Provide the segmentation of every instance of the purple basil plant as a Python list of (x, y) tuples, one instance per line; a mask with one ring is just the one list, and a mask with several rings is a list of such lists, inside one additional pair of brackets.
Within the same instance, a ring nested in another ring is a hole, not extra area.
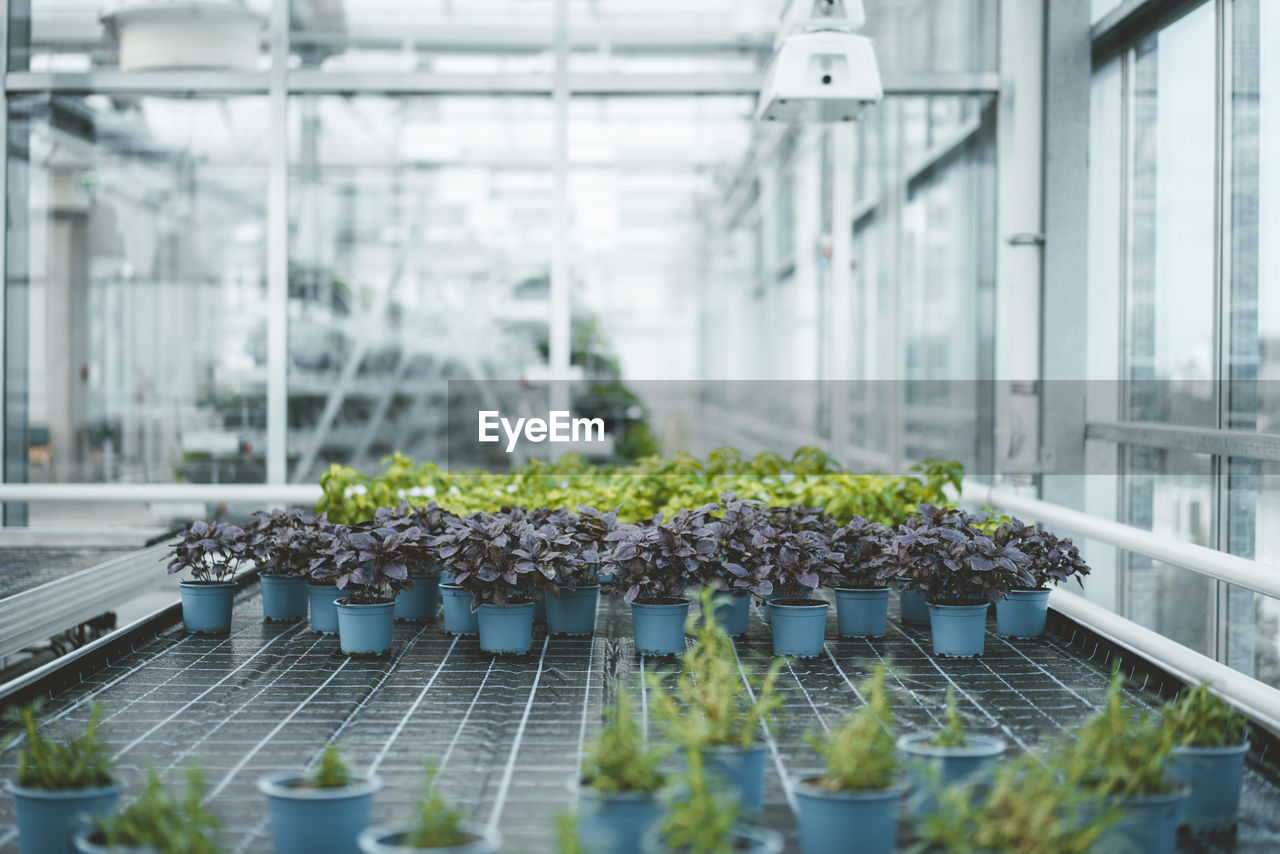
[(718, 572), (722, 563), (720, 551), (721, 524), (709, 516), (717, 505), (708, 505), (694, 510), (681, 510), (666, 523), (660, 513), (644, 524), (620, 526), (605, 537), (612, 547), (603, 556), (605, 561), (617, 567), (613, 580), (606, 587), (606, 592), (622, 591), (624, 602), (682, 600), (686, 586), (703, 587)]
[(803, 507), (769, 507), (762, 514), (752, 534), (751, 545), (753, 562), (768, 567), (767, 577), (778, 600), (800, 600), (821, 586), (830, 586), (839, 569), (842, 556), (830, 547), (830, 535), (837, 527), (835, 522), (816, 509)]
[(417, 528), (382, 525), (377, 519), (353, 526), (333, 525), (327, 532), (327, 541), (310, 565), (311, 577), (318, 583), (332, 584), (347, 593), (350, 604), (374, 604), (392, 601), (400, 590), (412, 588), (413, 583), (409, 576), (408, 556), (423, 534)]
[(261, 511), (254, 515), (258, 518), (246, 529), (257, 535), (254, 558), (261, 573), (270, 575), (300, 577), (308, 576), (314, 555), (328, 542), (327, 523), (323, 514), (317, 517), (296, 509)]
[(436, 550), (439, 562), (455, 576), (455, 582), (472, 593), (472, 611), (484, 604), (506, 605), (512, 602), (535, 598), (546, 588), (553, 588), (561, 573), (571, 573), (573, 564), (582, 560), (573, 540), (549, 523), (538, 527), (528, 520), (528, 514), (499, 514), (476, 513), (464, 518), (451, 519), (446, 531), (431, 540), (430, 545)]
[(576, 546), (580, 560), (571, 565), (571, 571), (566, 575), (557, 579), (558, 584), (572, 590), (580, 584), (593, 584), (597, 582), (604, 562), (604, 556), (610, 547), (608, 536), (619, 528), (617, 518), (618, 508), (605, 513), (588, 505), (578, 505), (576, 513), (566, 515), (562, 521), (563, 530)]
[(1034, 586), (1034, 578), (1028, 570), (1028, 557), (1012, 545), (1001, 545), (981, 527), (988, 520), (956, 508), (942, 508), (927, 504), (918, 506), (917, 515), (900, 524), (885, 554), (891, 559), (885, 567), (883, 578), (897, 583), (901, 589), (923, 591), (930, 603), (941, 605), (976, 604), (1004, 599), (1012, 585)]
[(709, 582), (714, 588), (740, 596), (754, 594), (763, 597), (773, 593), (772, 565), (756, 558), (753, 547), (753, 538), (765, 512), (765, 506), (762, 502), (740, 498), (731, 491), (722, 494), (720, 508), (720, 566)]
[(1065, 582), (1073, 578), (1083, 587), (1082, 577), (1090, 573), (1090, 569), (1071, 539), (1058, 537), (1035, 526), (1025, 524), (1015, 518), (1001, 525), (994, 533), (993, 539), (997, 545), (1016, 549), (1027, 557), (1027, 567), (1033, 582), (1029, 585), (1023, 575), (1015, 575), (1008, 580), (1010, 589), (1023, 590), (1045, 588)]
[(169, 554), (171, 559), (167, 566), (168, 574), (189, 571), (192, 583), (205, 584), (230, 582), (237, 572), (256, 559), (260, 535), (228, 523), (210, 523), (198, 520), (191, 523), (179, 536)]
[(829, 547), (842, 557), (830, 580), (831, 586), (850, 589), (883, 588), (887, 586), (886, 573), (893, 565), (893, 558), (888, 552), (894, 537), (893, 533), (882, 525), (855, 515), (847, 524), (837, 529), (829, 538)]

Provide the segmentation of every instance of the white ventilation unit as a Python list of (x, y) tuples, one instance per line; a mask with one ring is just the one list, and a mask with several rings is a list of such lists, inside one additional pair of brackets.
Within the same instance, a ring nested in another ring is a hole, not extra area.
[(235, 0), (148, 0), (123, 4), (104, 11), (101, 16), (102, 23), (119, 42), (119, 67), (123, 71), (192, 69), (213, 70), (255, 70), (258, 65), (267, 18)]
[(797, 122), (807, 121), (828, 122), (855, 121), (865, 106), (882, 100), (883, 92), (878, 65), (871, 40), (857, 32), (865, 22), (865, 12), (861, 0), (791, 0), (784, 12), (773, 55), (768, 65), (756, 117), (766, 120)]

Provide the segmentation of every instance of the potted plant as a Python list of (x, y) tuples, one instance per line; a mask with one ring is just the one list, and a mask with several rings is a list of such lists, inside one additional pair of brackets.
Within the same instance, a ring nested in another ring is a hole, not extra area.
[(648, 673), (651, 715), (665, 726), (672, 740), (698, 752), (708, 773), (718, 778), (737, 793), (742, 810), (753, 817), (762, 811), (767, 746), (759, 741), (759, 732), (775, 718), (782, 706), (784, 697), (776, 690), (776, 681), (784, 660), (775, 658), (761, 682), (748, 686), (739, 666), (732, 640), (716, 625), (710, 606), (711, 592), (705, 589), (701, 595), (709, 615), (697, 629), (696, 642), (681, 657), (682, 668), (676, 679), (673, 693), (664, 689), (660, 674)]
[(416, 818), (412, 825), (401, 828), (368, 828), (359, 835), (359, 850), (364, 854), (402, 854), (406, 852), (423, 850), (451, 854), (496, 854), (501, 844), (499, 835), (495, 832), (481, 830), (467, 824), (460, 813), (445, 801), (435, 784), (435, 769), (429, 768), (426, 777), (423, 797), (417, 805)]
[(555, 575), (554, 564), (561, 555), (552, 541), (552, 531), (539, 529), (526, 520), (503, 514), (476, 513), (465, 518), (451, 520), (447, 531), (433, 541), (440, 561), (455, 575), (456, 581), (471, 597), (471, 610), (475, 612), (481, 650), (497, 654), (527, 654), (531, 645), (534, 603), (539, 587)]
[(314, 533), (317, 520), (298, 510), (274, 510), (255, 514), (258, 518), (248, 529), (255, 536), (253, 559), (259, 568), (264, 620), (290, 622), (306, 618), (308, 611), (308, 593), (306, 584), (316, 543)]
[(946, 723), (939, 731), (903, 735), (898, 742), (898, 748), (907, 760), (908, 780), (914, 792), (914, 812), (924, 814), (932, 811), (938, 790), (958, 783), (973, 782), (984, 778), (1006, 750), (1005, 741), (996, 737), (966, 732), (957, 704), (953, 688), (948, 687), (945, 712)]
[(664, 783), (664, 776), (658, 768), (666, 752), (648, 746), (631, 711), (630, 694), (614, 685), (614, 703), (606, 708), (604, 726), (596, 737), (586, 745), (581, 775), (576, 785), (580, 807), (576, 822), (578, 835), (589, 842), (592, 850), (598, 854), (639, 854), (641, 839), (660, 816), (656, 794)]
[(198, 768), (187, 771), (188, 783), (186, 795), (181, 801), (176, 800), (154, 770), (149, 771), (141, 796), (131, 805), (116, 815), (95, 818), (90, 831), (79, 834), (75, 840), (76, 850), (83, 854), (216, 854), (218, 848), (214, 838), (219, 825), (201, 804), (202, 776)]
[(397, 621), (416, 623), (428, 622), (435, 618), (439, 605), (440, 572), (435, 551), (430, 544), (434, 538), (445, 532), (451, 514), (433, 501), (423, 508), (413, 508), (403, 501), (393, 514), (384, 510), (384, 525), (391, 527), (416, 527), (420, 532), (420, 536), (405, 546), (406, 563), (413, 586), (401, 589), (396, 598), (394, 616)]
[(1187, 787), (1168, 773), (1168, 762), (1173, 744), (1173, 730), (1155, 723), (1146, 712), (1139, 714), (1123, 701), (1122, 678), (1118, 672), (1113, 675), (1109, 691), (1102, 708), (1073, 732), (1060, 749), (1064, 781), (1102, 798), (1107, 805), (1125, 813), (1104, 832), (1098, 843), (1099, 850), (1132, 850), (1152, 854), (1163, 854), (1174, 850), (1180, 809), (1187, 793)]
[(924, 590), (929, 604), (933, 651), (938, 656), (967, 657), (981, 656), (984, 648), (986, 618), (990, 602), (1002, 599), (1014, 579), (1030, 585), (1034, 582), (1025, 567), (1026, 557), (1012, 546), (1000, 546), (979, 527), (983, 519), (958, 509), (921, 505), (918, 509), (919, 516), (901, 527), (886, 551), (889, 559), (885, 575), (896, 580), (900, 588)]
[(730, 793), (726, 792), (718, 779), (705, 772), (702, 757), (698, 750), (690, 748), (687, 752), (685, 772), (678, 791), (672, 793), (667, 799), (666, 811), (657, 827), (644, 838), (642, 850), (648, 854), (780, 854), (784, 843), (778, 834), (765, 828), (754, 827), (741, 821), (741, 809)]
[(719, 524), (708, 518), (709, 506), (694, 510), (681, 510), (665, 523), (660, 513), (642, 525), (622, 525), (606, 537), (613, 544), (605, 560), (617, 566), (609, 591), (623, 591), (623, 600), (631, 606), (636, 652), (649, 655), (680, 655), (685, 649), (684, 627), (688, 617), (690, 601), (684, 594), (688, 580), (705, 578), (716, 561), (720, 532)]
[(1164, 725), (1171, 730), (1173, 743), (1170, 765), (1171, 776), (1189, 786), (1189, 793), (1180, 818), (1195, 833), (1231, 831), (1237, 818), (1244, 759), (1249, 750), (1248, 721), (1223, 700), (1210, 693), (1207, 683), (1202, 683), (1165, 707), (1163, 714)]
[(891, 560), (884, 553), (893, 535), (883, 525), (855, 516), (848, 523), (835, 531), (830, 538), (829, 548), (843, 557), (829, 577), (836, 599), (838, 632), (843, 637), (881, 637), (885, 634), (889, 594), (888, 586), (882, 577)]
[(336, 586), (336, 577), (330, 564), (319, 557), (322, 551), (330, 546), (337, 535), (346, 526), (330, 523), (323, 513), (313, 519), (314, 523), (301, 529), (297, 544), (298, 549), (307, 551), (308, 561), (305, 581), (310, 615), (310, 625), (313, 633), (324, 635), (335, 635), (339, 633), (336, 601), (347, 594)]
[(773, 637), (774, 654), (808, 658), (819, 656), (823, 650), (828, 602), (811, 596), (818, 586), (829, 585), (842, 557), (830, 548), (831, 527), (827, 518), (814, 509), (793, 507), (769, 508), (762, 517), (752, 537), (753, 559), (768, 568), (774, 595), (766, 604)]
[(268, 776), (259, 781), (258, 788), (268, 798), (274, 854), (312, 854), (319, 851), (356, 851), (358, 838), (367, 825), (373, 796), (382, 787), (378, 777), (359, 777), (351, 775), (335, 747), (329, 744), (314, 775), (286, 772)]
[(87, 818), (114, 812), (120, 792), (114, 781), (108, 748), (98, 738), (98, 727), (103, 712), (99, 703), (91, 706), (90, 720), (84, 732), (65, 741), (55, 741), (38, 731), (36, 718), (37, 706), (25, 707), (18, 714), (26, 742), (18, 755), (16, 779), (9, 785), (14, 801), (20, 846), (23, 851), (68, 852), (73, 837), (87, 826)]
[(257, 536), (229, 523), (212, 524), (198, 520), (191, 523), (179, 536), (170, 552), (169, 575), (189, 571), (191, 580), (180, 581), (184, 625), (189, 633), (225, 634), (230, 632), (231, 615), (236, 589), (235, 574), (247, 562), (252, 562)]
[(751, 542), (764, 506), (761, 502), (739, 498), (734, 492), (728, 491), (721, 495), (719, 526), (720, 548), (718, 564), (706, 567), (706, 579), (695, 579), (695, 583), (707, 583), (715, 592), (712, 601), (715, 620), (723, 631), (731, 637), (744, 636), (748, 630), (750, 607), (753, 596), (768, 598), (774, 591), (769, 576), (771, 567), (754, 559)]
[(335, 587), (347, 595), (336, 601), (341, 651), (348, 655), (387, 655), (391, 648), (396, 593), (411, 584), (406, 563), (407, 553), (421, 538), (421, 531), (412, 527), (388, 527), (376, 520), (351, 527), (335, 526), (329, 530), (329, 541), (312, 563), (312, 573), (332, 578)]
[(547, 614), (547, 629), (550, 635), (587, 636), (594, 634), (600, 593), (599, 566), (608, 533), (617, 528), (616, 509), (605, 514), (586, 505), (578, 505), (578, 514), (565, 514), (549, 524), (556, 534), (551, 543), (560, 556), (554, 563), (556, 577), (548, 583), (544, 598)]
[(1030, 638), (1042, 636), (1045, 627), (1050, 587), (1074, 578), (1083, 587), (1082, 577), (1089, 574), (1089, 568), (1070, 539), (1061, 538), (1015, 519), (1000, 524), (992, 537), (997, 546), (1015, 549), (1027, 557), (1025, 569), (1030, 574), (1032, 583), (1028, 585), (1022, 572), (1000, 571), (1008, 577), (1008, 588), (1003, 598), (996, 602), (997, 632), (1004, 636)]
[(894, 744), (892, 712), (885, 687), (886, 670), (881, 664), (861, 689), (866, 704), (824, 737), (810, 737), (810, 742), (825, 761), (825, 769), (799, 775), (793, 787), (798, 805), (798, 819), (803, 851), (807, 854), (818, 854), (847, 849), (851, 839), (857, 839), (857, 851), (869, 853), (894, 851), (898, 807), (905, 789), (901, 779), (902, 764)]
[(913, 825), (921, 850), (979, 854), (998, 851), (1007, 854), (1082, 854), (1105, 850), (1094, 846), (1120, 815), (1119, 810), (1106, 804), (1098, 795), (1063, 782), (1055, 757), (1029, 753), (996, 767), (989, 782), (983, 786), (954, 785), (941, 791), (935, 809)]
[[(813, 531), (829, 539), (838, 526), (834, 519), (818, 508), (800, 505), (786, 506), (764, 507), (761, 512), (766, 518), (782, 524), (785, 529), (792, 530)], [(797, 590), (785, 591), (776, 587), (772, 592), (759, 597), (764, 603), (763, 620), (766, 625), (771, 625), (772, 617), (767, 605), (770, 601), (797, 595), (803, 599), (810, 599), (814, 590), (801, 585)]]

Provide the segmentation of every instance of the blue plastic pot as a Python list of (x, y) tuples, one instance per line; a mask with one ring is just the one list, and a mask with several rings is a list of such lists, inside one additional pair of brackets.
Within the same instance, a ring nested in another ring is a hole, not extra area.
[(673, 600), (633, 601), (631, 605), (635, 650), (642, 655), (681, 655), (685, 650), (685, 637), (684, 628), (687, 620), (690, 603), (688, 599)]
[(315, 633), (329, 635), (338, 634), (339, 630), (336, 601), (346, 596), (345, 592), (331, 585), (308, 584), (306, 585), (309, 599), (311, 629)]
[(409, 846), (405, 840), (413, 830), (409, 828), (369, 828), (362, 832), (358, 841), (361, 854), (414, 854), (425, 850), (439, 854), (497, 854), (501, 844), (501, 836), (495, 831), (488, 831), (464, 824), (459, 829), (471, 837), (470, 841), (460, 845), (425, 849)]
[(803, 854), (827, 854), (838, 851), (856, 851), (860, 854), (876, 854), (894, 851), (897, 828), (897, 812), (904, 790), (902, 786), (879, 790), (830, 791), (816, 784), (822, 772), (812, 772), (796, 780), (793, 788), (798, 808), (798, 823)]
[(731, 637), (738, 637), (746, 635), (748, 630), (751, 597), (749, 593), (738, 595), (727, 592), (718, 592), (713, 595), (713, 615), (718, 626)]
[(1095, 842), (1092, 850), (1103, 852), (1140, 852), (1144, 854), (1172, 854), (1176, 849), (1177, 830), (1181, 808), (1187, 794), (1187, 789), (1182, 787), (1173, 792), (1128, 798), (1115, 802), (1124, 812), (1123, 816), (1104, 831)]
[(1002, 636), (1026, 638), (1042, 637), (1045, 628), (1050, 590), (1046, 589), (1034, 590), (1011, 590), (1006, 598), (996, 603), (997, 631)]
[(481, 604), (477, 612), (477, 618), (480, 649), (488, 653), (524, 655), (530, 651), (535, 607), (535, 602), (519, 602), (501, 606), (490, 603)]
[(750, 748), (731, 746), (715, 746), (705, 747), (700, 750), (706, 774), (719, 780), (731, 791), (738, 795), (744, 815), (757, 817), (763, 809), (766, 759), (768, 754), (767, 745), (757, 744)]
[(961, 747), (943, 747), (931, 745), (932, 733), (920, 733), (901, 736), (896, 745), (906, 760), (908, 783), (913, 793), (908, 804), (915, 815), (923, 815), (934, 811), (937, 792), (948, 785), (978, 783), (985, 779), (995, 768), (1006, 747), (1004, 740), (982, 735), (966, 734), (966, 744)]
[[(771, 617), (767, 606), (769, 602), (782, 598), (783, 594), (776, 592), (761, 597), (764, 605), (762, 609), (762, 620), (767, 625), (771, 625)], [(801, 594), (800, 598), (805, 599), (810, 599), (810, 593), (806, 591)]]
[(651, 793), (616, 792), (602, 793), (584, 785), (578, 790), (579, 806), (577, 814), (577, 832), (586, 849), (594, 854), (640, 854), (642, 840), (647, 832), (656, 825), (662, 815), (660, 805)]
[(545, 597), (548, 631), (550, 635), (588, 636), (594, 633), (600, 592), (600, 584), (579, 585), (575, 590), (561, 588), (558, 595)]
[(456, 584), (456, 577), (454, 573), (442, 569), (439, 574), (439, 585)]
[(935, 655), (950, 657), (973, 657), (982, 655), (984, 648), (986, 619), (989, 606), (985, 604), (975, 605), (935, 605), (930, 602), (928, 606), (932, 631), (932, 647)]
[(237, 585), (233, 582), (216, 582), (210, 583), (180, 582), (180, 586), (184, 626), (188, 632), (203, 634), (228, 634), (230, 630), (232, 611)]
[(881, 637), (885, 635), (889, 593), (888, 588), (835, 588), (838, 630), (841, 637)]
[[(741, 824), (733, 829), (729, 849), (736, 854), (782, 854), (784, 842), (783, 837), (773, 830)], [(673, 849), (661, 838), (659, 828), (654, 828), (643, 839), (641, 850), (645, 854), (686, 854), (687, 849)]]
[(1243, 764), (1250, 745), (1246, 743), (1228, 747), (1174, 747), (1168, 768), (1171, 776), (1188, 786), (1188, 796), (1182, 807), (1181, 823), (1188, 826), (1193, 833), (1212, 833), (1228, 831), (1236, 824), (1239, 805)]
[(14, 800), (20, 852), (62, 853), (72, 851), (72, 841), (75, 836), (89, 830), (89, 817), (109, 815), (115, 811), (119, 797), (119, 789), (115, 786), (65, 791), (49, 791), (22, 787), (10, 782), (9, 788)]
[(306, 618), (308, 611), (308, 596), (307, 585), (303, 577), (264, 574), (260, 576), (264, 620), (290, 622)]
[(435, 575), (412, 575), (413, 588), (401, 590), (396, 597), (394, 613), (394, 618), (399, 621), (418, 623), (428, 622), (435, 617), (439, 601), (437, 582)]
[(770, 614), (774, 654), (778, 656), (791, 656), (801, 658), (812, 658), (823, 654), (826, 618), (830, 603), (823, 601), (812, 601), (807, 604), (795, 604), (806, 600), (775, 600), (767, 603), (766, 609)]
[(297, 785), (303, 780), (295, 771), (266, 777), (259, 781), (258, 788), (268, 798), (274, 854), (314, 854), (322, 851), (328, 854), (359, 854), (357, 838), (367, 828), (373, 795), (382, 787), (378, 778), (354, 778), (347, 786), (336, 788), (321, 788)]
[(381, 655), (389, 653), (391, 648), (395, 605), (394, 601), (371, 604), (355, 604), (343, 599), (336, 602), (339, 630), (340, 649), (343, 653), (349, 655)]
[(438, 588), (441, 601), (444, 629), (447, 634), (463, 636), (473, 636), (478, 634), (478, 624), (476, 615), (471, 609), (472, 595), (459, 585), (441, 583)]
[(901, 621), (905, 623), (927, 624), (931, 622), (928, 606), (926, 593), (922, 591), (906, 590), (899, 590), (898, 595)]

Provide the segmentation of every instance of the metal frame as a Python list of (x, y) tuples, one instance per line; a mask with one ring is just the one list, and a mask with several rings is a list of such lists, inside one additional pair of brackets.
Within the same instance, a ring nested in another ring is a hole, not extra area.
[(104, 603), (120, 602), (152, 586), (169, 548), (166, 543), (137, 552), (133, 552), (0, 600), (0, 661), (30, 646), (48, 641), (51, 636), (102, 614)]

